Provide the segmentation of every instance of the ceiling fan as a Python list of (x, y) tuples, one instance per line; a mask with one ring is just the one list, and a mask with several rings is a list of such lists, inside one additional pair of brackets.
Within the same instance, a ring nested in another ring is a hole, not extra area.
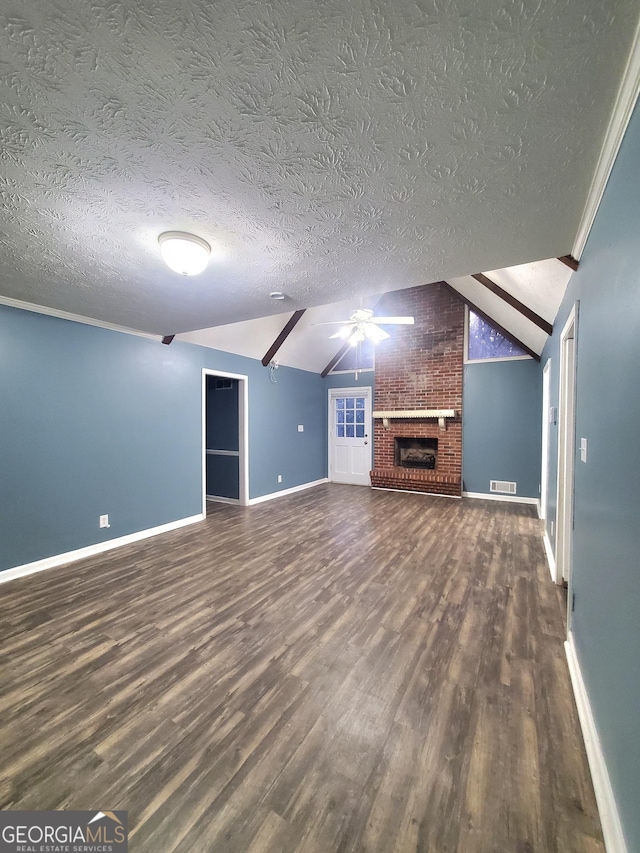
[(341, 338), (353, 346), (368, 340), (375, 345), (391, 336), (379, 326), (383, 325), (407, 325), (414, 324), (414, 318), (410, 316), (375, 317), (373, 310), (360, 308), (354, 311), (349, 320), (331, 321), (316, 325), (341, 325), (340, 329), (329, 338)]

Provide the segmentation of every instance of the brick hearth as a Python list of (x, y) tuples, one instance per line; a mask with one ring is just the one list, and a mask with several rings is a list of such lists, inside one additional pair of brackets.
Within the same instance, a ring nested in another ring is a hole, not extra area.
[[(371, 475), (372, 487), (406, 490), (460, 496), (462, 484), (462, 394), (463, 372), (464, 304), (444, 284), (437, 283), (387, 294), (377, 310), (378, 315), (414, 315), (416, 325), (394, 327), (391, 337), (376, 349), (374, 410), (455, 409), (457, 417), (446, 420), (446, 429), (440, 429), (437, 420), (390, 420), (388, 430), (378, 418), (374, 425), (374, 465)], [(395, 437), (438, 438), (438, 452), (435, 470), (414, 469), (395, 466), (394, 441)]]

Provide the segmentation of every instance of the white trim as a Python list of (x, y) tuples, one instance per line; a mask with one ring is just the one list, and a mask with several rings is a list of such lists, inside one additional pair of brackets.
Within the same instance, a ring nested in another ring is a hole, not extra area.
[(556, 581), (557, 572), (554, 553), (547, 530), (545, 528), (543, 535), (543, 543), (551, 576), (552, 582)]
[(181, 519), (148, 529), (88, 546), (72, 551), (50, 557), (0, 572), (0, 583), (2, 583), (39, 572), (44, 570), (61, 566), (82, 559), (100, 554), (110, 550), (205, 520), (205, 514), (198, 514), (193, 516)]
[[(331, 370), (329, 375), (345, 375), (355, 373), (357, 372), (358, 374), (362, 373), (375, 372), (375, 367), (368, 367), (366, 368), (358, 368), (357, 370), (353, 368), (341, 370)], [(355, 389), (360, 386), (354, 386)]]
[(456, 417), (456, 410), (452, 409), (420, 409), (416, 410), (383, 410), (375, 411), (371, 414), (374, 419), (428, 419), (451, 418)]
[(466, 359), (463, 364), (487, 364), (499, 362), (522, 360), (532, 360), (532, 356), (528, 354), (515, 356), (505, 356), (493, 358), (473, 359)]
[(328, 483), (329, 481), (327, 477), (279, 491), (260, 496), (249, 500), (247, 505), (252, 506), (257, 504), (305, 490), (318, 485)]
[[(561, 584), (565, 579), (568, 583), (569, 601), (571, 596), (571, 566), (572, 562), (575, 462), (575, 442), (577, 389), (577, 348), (579, 313), (579, 299), (573, 305), (560, 335), (558, 411), (557, 477), (556, 506), (556, 532), (555, 537), (556, 583)], [(570, 608), (567, 613), (567, 631), (571, 629), (571, 613)]]
[(607, 768), (606, 761), (577, 654), (571, 631), (564, 645), (574, 695), (576, 703), (599, 813), (607, 853), (627, 853), (627, 848), (613, 790)]
[(249, 391), (248, 387), (249, 379), (247, 375), (227, 372), (209, 368), (202, 368), (201, 391), (201, 449), (202, 509), (203, 515), (206, 515), (206, 501), (213, 498), (206, 496), (206, 458), (207, 454), (206, 441), (206, 376), (213, 376), (225, 378), (237, 379), (239, 383), (238, 396), (239, 432), (239, 495), (238, 504), (245, 506), (249, 505)]
[(480, 493), (463, 491), (462, 496), (469, 498), (518, 503), (522, 504), (539, 505), (539, 500), (538, 498), (491, 493)]
[(640, 23), (635, 32), (628, 60), (623, 75), (597, 164), (572, 250), (573, 257), (579, 261), (583, 251), (630, 119), (640, 90)]
[(220, 496), (213, 496), (207, 495), (206, 500), (210, 502), (215, 502), (236, 505), (240, 505), (240, 500), (237, 498), (231, 498)]
[(52, 308), (31, 303), (3, 296), (0, 296), (0, 305), (5, 305), (14, 308), (55, 317), (57, 318), (92, 326), (109, 330), (143, 337), (157, 341), (161, 341), (163, 336), (142, 331), (114, 324)]

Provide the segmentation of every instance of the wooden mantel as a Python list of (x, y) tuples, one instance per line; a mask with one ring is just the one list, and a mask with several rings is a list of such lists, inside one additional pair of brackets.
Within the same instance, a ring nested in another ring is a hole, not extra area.
[(383, 420), (383, 425), (387, 430), (389, 426), (390, 419), (400, 419), (404, 420), (413, 419), (419, 419), (423, 420), (430, 419), (438, 419), (440, 429), (446, 429), (446, 419), (455, 417), (457, 412), (453, 409), (418, 409), (416, 410), (399, 410), (377, 411), (373, 411), (373, 418), (379, 418)]

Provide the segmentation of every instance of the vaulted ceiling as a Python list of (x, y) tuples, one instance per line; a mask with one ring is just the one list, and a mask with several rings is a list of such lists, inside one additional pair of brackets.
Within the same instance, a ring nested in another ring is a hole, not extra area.
[[(0, 184), (4, 201), (0, 217), (0, 296), (159, 335), (189, 332), (337, 302), (339, 314), (382, 292), (445, 279), (479, 305), (499, 299), (469, 275), (490, 271), (538, 313), (552, 321), (562, 285), (553, 276), (568, 275), (552, 260), (510, 278), (509, 269), (572, 252), (638, 23), (637, 0), (548, 0), (542, 4), (516, 0), (271, 0), (213, 4), (206, 0), (139, 0), (134, 4), (112, 0), (0, 0)], [(167, 270), (159, 256), (157, 236), (167, 230), (188, 230), (212, 243), (213, 258), (204, 274), (187, 280)], [(538, 351), (541, 337), (508, 310), (506, 321)], [(285, 306), (268, 298), (273, 289), (286, 293)]]

